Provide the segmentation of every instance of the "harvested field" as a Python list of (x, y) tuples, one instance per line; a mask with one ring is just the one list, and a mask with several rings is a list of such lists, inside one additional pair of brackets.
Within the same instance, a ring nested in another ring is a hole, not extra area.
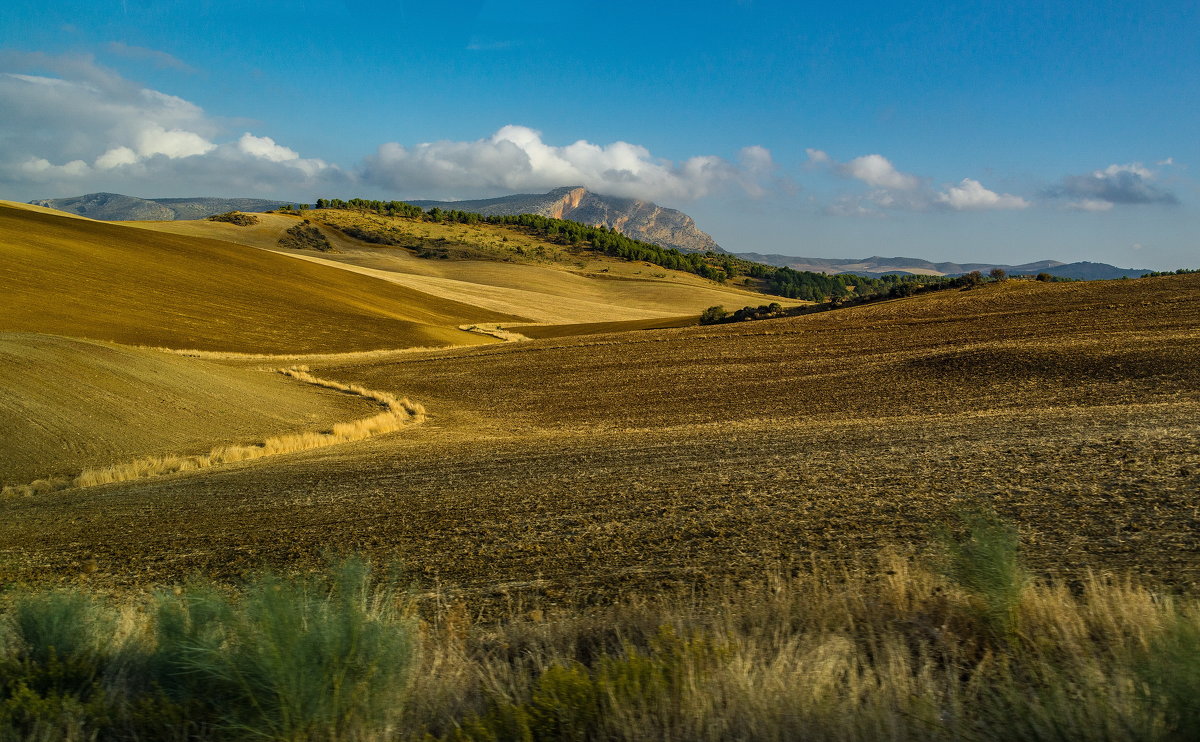
[(34, 334), (0, 333), (0, 426), (4, 431), (4, 455), (0, 457), (0, 485), (23, 485), (40, 478), (79, 474), (81, 470), (147, 456), (205, 451), (219, 444), (231, 444), (309, 427), (328, 425), (361, 417), (369, 412), (369, 405), (344, 394), (324, 391), (270, 373), (226, 367), (202, 360), (97, 342)]
[(1200, 365), (1200, 280), (1183, 276), (1122, 282), (1050, 284), (1015, 281), (782, 320), (544, 340), (467, 349), (321, 361), (312, 373), (414, 398), (428, 408), (428, 422), (407, 434), (212, 471), (0, 504), (2, 554), (13, 576), (74, 579), (82, 563), (95, 559), (99, 583), (141, 584), (200, 572), (228, 578), (268, 563), (301, 570), (317, 564), (328, 547), (403, 560), (415, 580), (494, 600), (529, 591), (552, 601), (611, 597), (617, 591), (753, 577), (767, 565), (875, 552), (884, 543), (919, 544), (964, 505), (990, 505), (1018, 523), (1034, 570), (1072, 578), (1093, 570), (1133, 570), (1190, 590), (1200, 578)]
[[(357, 351), (419, 346), (473, 345), (491, 341), (456, 329), (461, 323), (517, 321), (521, 316), (492, 311), (363, 276), (217, 240), (181, 236), (0, 205), (0, 331), (38, 332), (113, 341), (126, 344), (254, 353)], [(218, 228), (254, 229), (204, 221)]]

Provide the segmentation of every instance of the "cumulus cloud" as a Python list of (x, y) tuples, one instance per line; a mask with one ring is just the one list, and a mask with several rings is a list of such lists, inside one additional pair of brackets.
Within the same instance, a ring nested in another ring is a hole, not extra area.
[[(1064, 200), (1067, 208), (1088, 211), (1106, 211), (1117, 205), (1166, 204), (1178, 204), (1178, 199), (1174, 194), (1154, 183), (1158, 174), (1138, 162), (1126, 164), (1116, 164), (1081, 175), (1069, 175), (1043, 193), (1043, 197), (1054, 200)], [(1169, 158), (1158, 163), (1162, 165), (1172, 165), (1174, 160)]]
[(869, 154), (839, 163), (822, 150), (806, 149), (809, 168), (825, 168), (842, 177), (859, 181), (873, 189), (866, 193), (842, 195), (825, 208), (828, 213), (841, 216), (878, 217), (889, 211), (903, 210), (912, 211), (942, 210), (963, 211), (1024, 209), (1031, 204), (1025, 199), (1016, 195), (998, 193), (985, 187), (977, 180), (965, 178), (958, 183), (945, 185), (939, 190), (931, 185), (929, 179), (901, 171), (889, 160), (881, 154)]
[[(74, 195), (92, 190), (122, 190), (152, 193), (178, 192), (184, 187), (189, 194), (242, 192), (263, 193), (312, 189), (325, 182), (346, 182), (345, 172), (318, 159), (307, 159), (268, 138), (246, 133), (238, 140), (223, 140), (223, 127), (194, 104), (176, 96), (144, 88), (95, 63), (90, 57), (63, 57), (5, 52), (0, 53), (0, 108), (7, 113), (0, 121), (0, 182), (7, 183), (9, 191), (38, 186), (39, 192), (22, 195)], [(28, 74), (49, 70), (59, 75)]]
[(871, 186), (888, 190), (913, 191), (921, 186), (921, 178), (898, 171), (888, 159), (878, 154), (869, 154), (838, 165), (838, 171), (848, 177), (857, 179)]
[(423, 143), (408, 147), (395, 142), (382, 145), (366, 162), (362, 173), (363, 181), (398, 193), (456, 198), (545, 189), (567, 185), (580, 185), (605, 194), (660, 201), (690, 200), (730, 188), (739, 189), (755, 197), (764, 193), (763, 183), (771, 177), (776, 167), (768, 150), (755, 146), (743, 149), (735, 162), (716, 156), (695, 156), (677, 163), (653, 156), (646, 147), (621, 141), (603, 145), (581, 140), (565, 145), (546, 144), (540, 132), (526, 126), (506, 125), (487, 138), (471, 141), (443, 141)]
[(958, 185), (949, 186), (943, 191), (937, 194), (937, 202), (955, 210), (1023, 209), (1030, 205), (1024, 198), (1007, 194), (999, 194), (986, 188), (978, 181), (965, 177)]

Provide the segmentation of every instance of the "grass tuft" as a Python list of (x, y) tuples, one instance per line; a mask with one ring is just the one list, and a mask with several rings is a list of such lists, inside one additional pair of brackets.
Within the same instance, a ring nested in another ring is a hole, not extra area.
[(996, 637), (1010, 637), (1016, 632), (1019, 617), (1018, 608), (1028, 577), (1019, 558), (1019, 536), (1015, 527), (989, 510), (965, 513), (962, 518), (966, 533), (958, 538), (948, 533), (942, 537), (943, 555), (942, 568), (946, 576), (970, 595), (981, 619), (990, 632)]

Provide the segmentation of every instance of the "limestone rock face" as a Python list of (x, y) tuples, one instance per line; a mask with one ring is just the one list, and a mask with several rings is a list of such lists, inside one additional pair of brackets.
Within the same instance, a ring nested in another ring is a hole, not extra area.
[(698, 229), (693, 219), (679, 210), (662, 207), (653, 202), (595, 194), (581, 186), (554, 189), (546, 194), (519, 194), (490, 199), (451, 202), (429, 201), (414, 201), (410, 202), (425, 208), (456, 209), (488, 215), (515, 215), (527, 213), (575, 221), (595, 226), (607, 226), (629, 237), (680, 250), (725, 252), (708, 234)]

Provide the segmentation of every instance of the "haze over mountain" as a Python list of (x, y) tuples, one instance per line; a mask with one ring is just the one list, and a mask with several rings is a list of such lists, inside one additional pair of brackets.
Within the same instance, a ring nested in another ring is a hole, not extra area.
[(208, 197), (147, 199), (119, 194), (102, 192), (67, 198), (34, 200), (29, 203), (102, 221), (164, 221), (198, 219), (230, 211), (263, 212), (277, 208), (289, 202), (247, 198), (216, 198)]
[(678, 210), (663, 207), (649, 201), (597, 194), (581, 186), (556, 188), (544, 194), (518, 194), (488, 199), (449, 202), (419, 200), (410, 202), (425, 208), (456, 209), (488, 215), (513, 215), (529, 213), (575, 221), (595, 226), (605, 226), (633, 238), (680, 250), (725, 252), (712, 237), (697, 227), (692, 217)]
[(1012, 275), (1047, 273), (1059, 277), (1086, 280), (1103, 280), (1139, 277), (1150, 270), (1121, 268), (1107, 264), (1084, 261), (1068, 263), (1052, 260), (1044, 260), (1016, 265), (993, 263), (975, 263), (933, 262), (919, 258), (874, 256), (860, 259), (818, 258), (792, 256), (776, 254), (736, 253), (740, 257), (774, 266), (788, 267), (795, 270), (819, 272), (832, 274), (847, 273), (868, 276), (891, 274), (907, 274), (957, 276), (974, 271), (988, 272), (998, 267)]

